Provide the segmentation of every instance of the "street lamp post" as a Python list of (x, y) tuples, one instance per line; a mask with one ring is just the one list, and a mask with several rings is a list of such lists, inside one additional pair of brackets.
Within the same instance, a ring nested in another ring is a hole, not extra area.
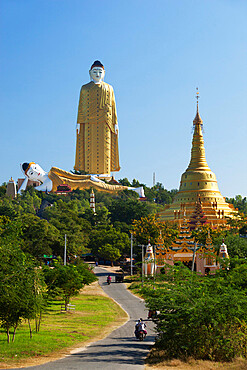
[(130, 255), (131, 261), (131, 277), (133, 274), (133, 235), (131, 232), (131, 257)]
[(65, 233), (65, 239), (64, 252), (64, 266), (66, 266), (66, 249), (67, 245), (66, 247), (67, 237)]
[(144, 284), (144, 262), (143, 264), (144, 260), (144, 245), (141, 245), (142, 249), (142, 288)]
[(154, 291), (155, 289), (155, 281), (156, 267), (156, 246), (155, 245), (153, 246), (154, 250)]
[(193, 272), (194, 271), (195, 257), (197, 244), (196, 241), (194, 245), (193, 255), (192, 266), (191, 271)]

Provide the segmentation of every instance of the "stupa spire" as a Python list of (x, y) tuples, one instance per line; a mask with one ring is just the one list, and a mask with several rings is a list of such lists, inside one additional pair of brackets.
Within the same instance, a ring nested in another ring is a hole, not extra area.
[(200, 96), (199, 97), (198, 87), (197, 89), (196, 97), (197, 101), (197, 110), (196, 115), (193, 121), (194, 134), (193, 135), (191, 154), (191, 159), (188, 167), (186, 171), (195, 170), (210, 170), (206, 161), (204, 143), (202, 130), (203, 124), (203, 122), (200, 116), (199, 111), (199, 107), (198, 100)]
[(175, 196), (173, 202), (160, 213), (160, 220), (163, 221), (174, 220), (174, 222), (181, 222), (185, 208), (186, 210), (186, 219), (190, 221), (190, 228), (194, 219), (194, 225), (199, 221), (203, 224), (207, 220), (208, 224), (217, 225), (224, 224), (226, 216), (231, 217), (235, 209), (228, 203), (226, 203), (219, 190), (215, 174), (209, 168), (206, 160), (202, 128), (203, 122), (199, 113), (199, 106), (198, 102), (199, 98), (199, 93), (197, 88), (196, 97), (197, 102), (196, 107), (196, 115), (193, 121), (193, 136), (190, 162), (188, 167), (181, 177), (179, 190)]

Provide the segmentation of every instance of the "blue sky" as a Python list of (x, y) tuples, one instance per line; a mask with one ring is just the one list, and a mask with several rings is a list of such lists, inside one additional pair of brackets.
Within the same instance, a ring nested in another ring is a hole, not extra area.
[(178, 188), (181, 175), (187, 168), (190, 158), (192, 136), (191, 131), (196, 109), (195, 94), (198, 85), (200, 93), (200, 113), (204, 123), (204, 137), (207, 160), (210, 168), (216, 175), (222, 196), (247, 195), (247, 130), (246, 126), (247, 114), (247, 2), (242, 0), (102, 0), (97, 2), (82, 0), (2, 0), (0, 4), (0, 43), (1, 121), (0, 154), (1, 162), (0, 183), (8, 181), (11, 176), (16, 180), (22, 176), (19, 165), (23, 162), (35, 161), (48, 171), (53, 165), (69, 171), (74, 167), (76, 138), (75, 132), (80, 86), (90, 81), (88, 71), (93, 61), (99, 59), (104, 64), (106, 71), (105, 81), (114, 87), (120, 132), (119, 142), (121, 171), (115, 174), (116, 178), (135, 178), (151, 187), (155, 171), (157, 181), (163, 183), (167, 189)]

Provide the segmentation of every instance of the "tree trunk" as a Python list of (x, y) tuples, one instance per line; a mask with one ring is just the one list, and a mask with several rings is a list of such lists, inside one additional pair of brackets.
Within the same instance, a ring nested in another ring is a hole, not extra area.
[(7, 342), (10, 343), (10, 338), (9, 327), (7, 327)]
[(15, 338), (16, 330), (18, 325), (17, 324), (14, 328), (13, 337), (12, 338), (12, 342), (14, 342)]
[(35, 329), (36, 333), (39, 332), (41, 320), (41, 314), (42, 316), (41, 310), (38, 317), (36, 315), (35, 320)]
[(28, 318), (29, 329), (30, 335), (31, 340), (32, 338), (32, 332), (31, 323), (29, 319)]
[(65, 297), (65, 310), (67, 313), (67, 307), (69, 303), (69, 297)]
[(40, 313), (38, 323), (38, 331), (39, 333), (41, 322), (42, 317), (42, 313), (40, 310)]

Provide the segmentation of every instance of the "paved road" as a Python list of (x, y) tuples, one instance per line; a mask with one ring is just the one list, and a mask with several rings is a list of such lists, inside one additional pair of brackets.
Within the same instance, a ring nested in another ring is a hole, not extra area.
[(95, 272), (99, 278), (99, 282), (106, 293), (120, 304), (124, 310), (128, 312), (130, 320), (120, 328), (115, 330), (104, 339), (96, 342), (87, 347), (83, 351), (67, 356), (66, 358), (38, 366), (30, 367), (27, 369), (46, 370), (61, 370), (80, 369), (95, 370), (99, 369), (114, 370), (139, 370), (144, 369), (144, 360), (154, 340), (154, 335), (152, 322), (146, 321), (148, 334), (144, 342), (137, 341), (133, 335), (134, 328), (136, 320), (141, 317), (144, 319), (148, 316), (143, 301), (131, 294), (122, 283), (112, 283), (109, 287), (106, 283), (106, 279), (108, 272), (104, 269), (97, 267)]

